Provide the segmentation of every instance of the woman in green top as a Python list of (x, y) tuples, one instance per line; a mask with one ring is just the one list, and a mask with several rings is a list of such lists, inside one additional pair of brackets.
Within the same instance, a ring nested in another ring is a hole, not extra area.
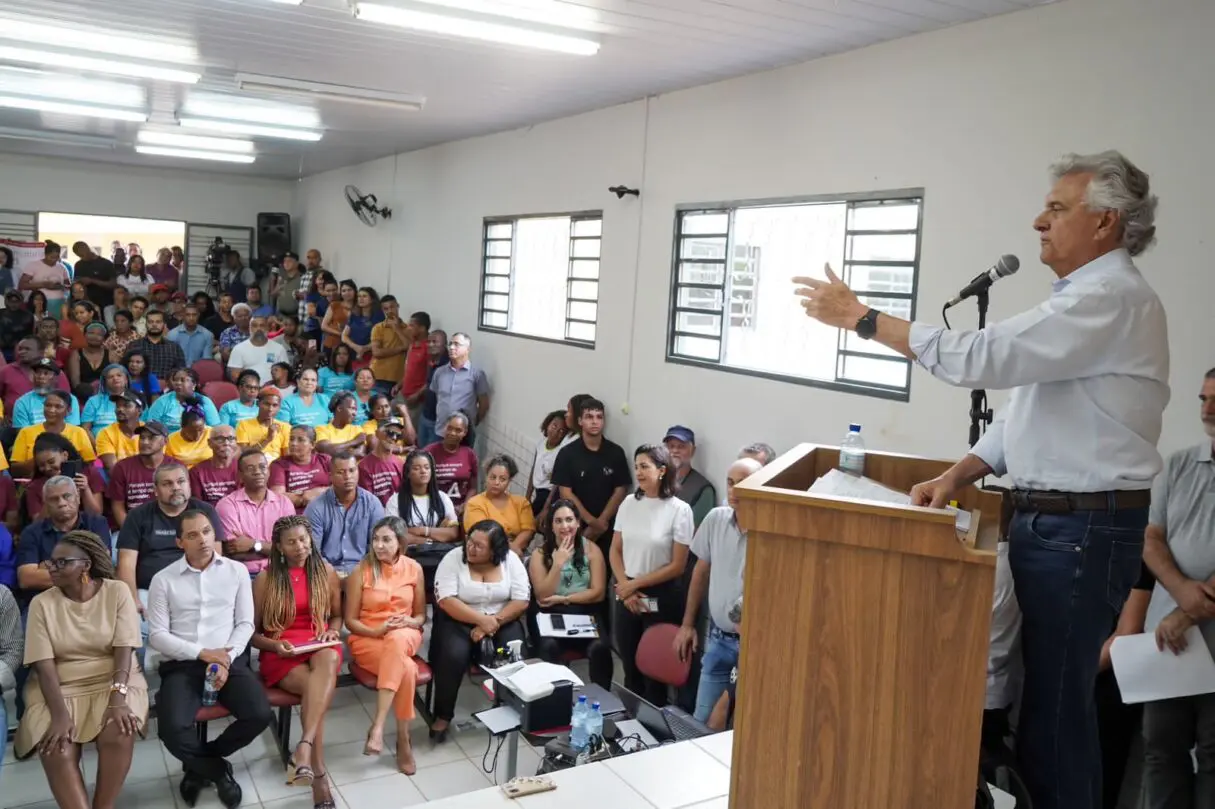
[[(569, 500), (559, 499), (552, 503), (550, 523), (545, 532), (543, 544), (530, 557), (529, 574), (532, 585), (534, 611), (552, 614), (577, 614), (595, 616), (603, 633), (606, 585), (606, 564), (602, 552), (594, 542), (589, 542), (579, 535), (580, 523), (576, 506)], [(610, 689), (613, 670), (613, 662), (609, 643), (603, 640), (569, 636), (557, 638), (540, 636), (533, 623), (533, 636), (539, 639), (536, 653), (547, 662), (560, 663), (565, 652), (578, 652), (589, 658), (591, 681), (605, 689)]]

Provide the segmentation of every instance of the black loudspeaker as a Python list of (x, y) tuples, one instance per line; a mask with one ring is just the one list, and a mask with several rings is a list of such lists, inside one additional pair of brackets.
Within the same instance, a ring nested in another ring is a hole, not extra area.
[(259, 213), (257, 217), (257, 258), (259, 263), (278, 266), (286, 252), (292, 250), (291, 224), (290, 215), (286, 213)]

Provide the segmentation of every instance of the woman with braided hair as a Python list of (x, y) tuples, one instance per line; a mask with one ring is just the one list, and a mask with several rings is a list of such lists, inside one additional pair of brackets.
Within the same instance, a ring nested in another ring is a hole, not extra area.
[(147, 685), (134, 660), (134, 650), (141, 645), (139, 616), (129, 587), (116, 579), (110, 549), (95, 533), (80, 530), (67, 532), (55, 547), (47, 563), (53, 587), (35, 596), (29, 608), (24, 661), (34, 670), (25, 687), (26, 709), (14, 741), (14, 751), (19, 760), (38, 753), (56, 802), (61, 809), (89, 809), (89, 795), (79, 767), (80, 746), (95, 741), (98, 753), (95, 796), (91, 805), (97, 809), (114, 808), (131, 763), (136, 733), (144, 735), (148, 710)]
[[(288, 784), (303, 786), (312, 785), (315, 809), (333, 809), (334, 805), (326, 779), (323, 757), (323, 719), (332, 699), (340, 664), (341, 586), (335, 572), (314, 545), (310, 520), (302, 515), (282, 517), (274, 525), (267, 568), (254, 580), (255, 632), (251, 644), (261, 652), (259, 663), (260, 675), (266, 687), (275, 686), (301, 697), (302, 734), (288, 768)], [(315, 643), (330, 643), (335, 645), (302, 653), (296, 648)]]

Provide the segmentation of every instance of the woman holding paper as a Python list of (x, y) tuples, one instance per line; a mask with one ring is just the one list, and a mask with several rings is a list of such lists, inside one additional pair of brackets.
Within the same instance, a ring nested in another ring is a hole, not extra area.
[[(333, 697), (340, 661), (341, 589), (337, 575), (314, 546), (310, 520), (303, 516), (282, 517), (274, 523), (268, 567), (254, 580), (255, 633), (251, 644), (260, 651), (259, 674), (266, 687), (275, 686), (302, 698), (301, 715), (302, 735), (288, 766), (288, 783), (294, 786), (312, 786), (315, 806), (333, 806), (323, 766), (323, 719)], [(333, 644), (322, 648), (310, 648), (320, 644)]]
[[(579, 535), (580, 522), (576, 506), (569, 500), (559, 499), (552, 503), (550, 526), (545, 533), (542, 545), (530, 556), (529, 569), (535, 604), (539, 612), (566, 615), (593, 615), (602, 627), (606, 589), (606, 565), (602, 552), (594, 542), (589, 542)], [(613, 665), (610, 646), (598, 638), (562, 637), (543, 637), (535, 630), (534, 635), (539, 639), (537, 651), (540, 658), (550, 663), (561, 663), (562, 652), (573, 651), (585, 654), (589, 660), (590, 681), (610, 691)]]

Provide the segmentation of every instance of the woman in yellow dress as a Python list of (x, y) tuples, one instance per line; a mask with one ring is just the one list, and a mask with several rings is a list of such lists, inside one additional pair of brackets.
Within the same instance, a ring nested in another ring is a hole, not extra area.
[(206, 416), (201, 403), (188, 403), (183, 408), (181, 418), (181, 429), (168, 436), (165, 451), (167, 456), (177, 460), (189, 468), (212, 457), (213, 453), (208, 443), (210, 430), (206, 422)]
[(38, 753), (57, 805), (62, 809), (89, 809), (91, 801), (79, 765), (82, 744), (96, 743), (98, 755), (95, 794), (91, 809), (114, 809), (131, 763), (136, 734), (145, 735), (148, 706), (147, 685), (134, 660), (134, 650), (141, 645), (138, 610), (128, 587), (115, 578), (110, 549), (95, 533), (74, 530), (64, 535), (54, 549), (48, 564), (51, 587), (31, 600), (27, 624), (24, 662), (34, 670), (24, 689), (26, 709), (14, 740), (14, 753), (20, 760)]
[(463, 520), (466, 533), (474, 525), (483, 520), (492, 520), (502, 526), (510, 541), (511, 548), (522, 557), (535, 534), (536, 528), (534, 513), (530, 503), (525, 497), (509, 492), (509, 485), (519, 471), (516, 462), (508, 455), (500, 454), (490, 458), (485, 467), (486, 490), (470, 498), (465, 505)]

